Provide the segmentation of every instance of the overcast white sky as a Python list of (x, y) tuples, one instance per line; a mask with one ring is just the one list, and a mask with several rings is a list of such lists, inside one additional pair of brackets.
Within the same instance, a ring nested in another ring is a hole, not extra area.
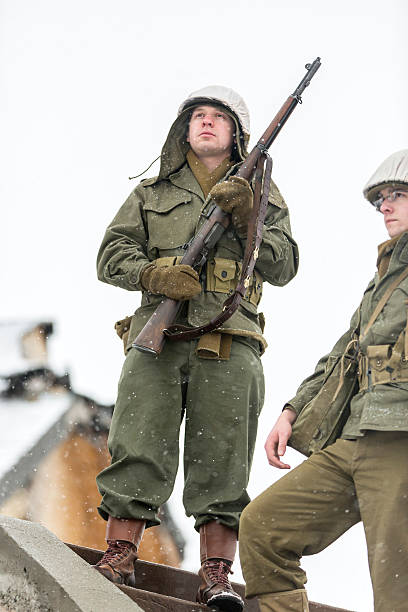
[[(387, 238), (380, 216), (361, 198), (362, 187), (380, 162), (392, 152), (407, 147), (408, 4), (403, 0), (284, 1), (264, 0), (210, 0), (202, 4), (189, 1), (75, 0), (0, 0), (1, 225), (2, 320), (43, 319), (55, 321), (54, 360), (70, 370), (75, 390), (107, 403), (114, 401), (123, 357), (112, 327), (115, 320), (135, 311), (140, 296), (97, 282), (94, 261), (104, 230), (134, 185), (127, 177), (142, 171), (158, 154), (181, 101), (193, 90), (212, 83), (234, 87), (245, 99), (252, 115), (252, 146), (304, 74), (304, 64), (321, 55), (322, 65), (303, 100), (273, 146), (274, 176), (290, 207), (293, 233), (300, 247), (301, 263), (298, 276), (285, 288), (266, 288), (262, 305), (267, 320), (266, 335), (270, 346), (263, 360), (268, 388), (250, 487), (254, 496), (282, 474), (267, 466), (262, 445), (282, 406), (348, 324), (348, 320), (374, 270), (377, 244)], [(363, 612), (373, 610), (362, 529), (357, 527), (329, 550), (303, 563), (309, 573), (309, 598)], [(188, 568), (197, 566), (194, 545), (187, 556)], [(302, 459), (293, 451), (292, 464)]]

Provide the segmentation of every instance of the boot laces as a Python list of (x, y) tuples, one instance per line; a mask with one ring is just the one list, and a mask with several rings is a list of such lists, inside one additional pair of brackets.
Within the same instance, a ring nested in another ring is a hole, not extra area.
[(117, 562), (123, 559), (129, 552), (131, 547), (133, 546), (131, 542), (118, 540), (108, 540), (108, 548), (105, 552), (103, 556), (100, 560), (96, 565), (100, 565), (108, 563)]
[(207, 560), (204, 565), (205, 565), (205, 570), (207, 574), (211, 581), (221, 584), (225, 586), (230, 587), (228, 575), (233, 573), (229, 564), (222, 560), (215, 560)]

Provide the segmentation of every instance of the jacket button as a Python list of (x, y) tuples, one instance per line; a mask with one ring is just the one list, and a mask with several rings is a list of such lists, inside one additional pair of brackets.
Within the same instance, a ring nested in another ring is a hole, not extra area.
[(223, 270), (221, 273), (222, 278), (226, 278), (227, 276), (227, 271)]

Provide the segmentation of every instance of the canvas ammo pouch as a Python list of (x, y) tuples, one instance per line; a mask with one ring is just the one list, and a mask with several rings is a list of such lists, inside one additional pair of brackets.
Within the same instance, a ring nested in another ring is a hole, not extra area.
[[(398, 382), (408, 382), (408, 366), (407, 362), (408, 354), (408, 303), (406, 300), (407, 314), (407, 319), (405, 327), (401, 332), (394, 346), (390, 345), (376, 345), (368, 346), (365, 354), (359, 354), (359, 380), (360, 390), (366, 390), (377, 384), (386, 384)], [(408, 267), (406, 267), (400, 275), (388, 288), (372, 314), (363, 333), (363, 337), (366, 335), (393, 292), (408, 275)]]
[[(220, 293), (228, 295), (232, 295), (240, 279), (242, 268), (241, 262), (224, 258), (213, 258), (206, 263), (206, 274), (205, 287), (207, 291)], [(199, 357), (207, 359), (216, 359), (227, 360), (230, 356), (232, 341), (232, 335), (213, 331), (203, 335), (198, 342), (196, 353)], [(243, 299), (249, 302), (256, 308), (262, 296), (262, 278), (255, 270), (252, 279), (246, 291)]]
[[(241, 262), (224, 258), (213, 258), (207, 262), (205, 269), (205, 287), (206, 291), (217, 292), (229, 295), (233, 293), (241, 276), (242, 266)], [(263, 279), (257, 271), (254, 271), (251, 281), (245, 294), (243, 299), (251, 303), (256, 307), (259, 303), (262, 295), (262, 291)], [(175, 265), (181, 263), (182, 256), (164, 257), (156, 259), (152, 263), (158, 267), (165, 267)]]
[(408, 319), (406, 326), (399, 336), (394, 346), (390, 345), (367, 346), (367, 355), (359, 354), (359, 385), (361, 391), (369, 389), (378, 384), (385, 384), (401, 382), (408, 382)]
[[(214, 258), (207, 262), (205, 272), (205, 290), (231, 295), (239, 281), (241, 274), (242, 266), (241, 262), (223, 258)], [(224, 360), (229, 359), (231, 349), (232, 335), (218, 332), (212, 332), (203, 335), (199, 340), (196, 351), (198, 356), (208, 359), (219, 359)], [(255, 270), (253, 276), (243, 299), (249, 302), (256, 307), (261, 299), (263, 279)], [(114, 326), (117, 334), (123, 340), (125, 355), (132, 317), (128, 316), (116, 322)], [(158, 267), (166, 267), (181, 264), (182, 256), (169, 256), (155, 259), (151, 263)], [(262, 312), (259, 317), (261, 326), (264, 322)]]
[[(235, 289), (241, 276), (242, 266), (241, 262), (223, 258), (215, 258), (207, 262), (206, 271), (206, 290), (218, 292), (231, 295)], [(256, 307), (259, 303), (262, 296), (262, 290), (263, 280), (260, 274), (255, 269), (252, 278), (252, 279), (246, 291), (243, 299), (251, 303)]]

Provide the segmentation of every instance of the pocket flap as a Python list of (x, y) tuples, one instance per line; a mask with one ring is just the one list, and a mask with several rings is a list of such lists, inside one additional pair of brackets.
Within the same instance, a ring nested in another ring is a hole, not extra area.
[(236, 274), (236, 263), (234, 260), (230, 260), (221, 258), (215, 258), (214, 274), (219, 280), (224, 281), (229, 281), (235, 278)]
[(176, 207), (191, 202), (192, 196), (188, 192), (180, 193), (180, 189), (177, 189), (177, 191), (166, 193), (166, 198), (160, 197), (155, 198), (153, 192), (153, 198), (147, 200), (144, 205), (144, 210), (148, 211), (152, 211), (159, 214), (165, 214), (167, 213)]
[(367, 346), (367, 355), (369, 362), (370, 367), (377, 370), (381, 370), (386, 367), (392, 354), (392, 350), (391, 345), (376, 345), (372, 346)]

